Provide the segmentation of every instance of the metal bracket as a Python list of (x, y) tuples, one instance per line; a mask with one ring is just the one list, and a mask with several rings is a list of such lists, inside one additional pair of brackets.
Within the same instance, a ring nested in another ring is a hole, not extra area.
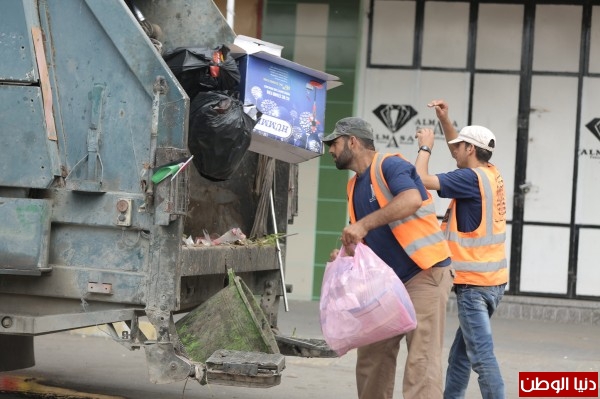
[(147, 341), (144, 347), (146, 354), (150, 381), (154, 383), (169, 383), (183, 380), (188, 377), (196, 375), (197, 369), (195, 364), (184, 356), (183, 346), (180, 342), (171, 313), (170, 312), (157, 310), (145, 310), (148, 318), (155, 328), (157, 332), (157, 342)]
[(106, 283), (88, 282), (88, 287), (87, 292), (90, 293), (105, 294), (109, 295), (113, 293), (112, 288), (112, 284)]
[(148, 212), (153, 212), (154, 200), (154, 185), (151, 180), (152, 174), (152, 170), (156, 165), (156, 155), (158, 136), (158, 129), (160, 110), (160, 96), (166, 94), (168, 90), (168, 85), (165, 76), (157, 76), (153, 85), (153, 93), (151, 126), (150, 139), (150, 157), (148, 179), (146, 187), (146, 191), (145, 204), (140, 208)]
[(194, 375), (196, 371), (196, 367), (191, 362), (175, 353), (173, 346), (170, 342), (163, 343), (157, 342), (149, 343), (144, 346), (148, 367), (149, 378), (152, 383), (162, 384), (175, 382), (184, 380), (189, 377)]
[[(77, 162), (65, 179), (67, 184), (67, 188), (77, 191), (96, 192), (101, 192), (103, 177), (103, 166), (102, 159), (100, 155), (100, 144), (102, 111), (102, 106), (104, 98), (105, 85), (96, 83), (89, 94), (89, 98), (91, 102), (91, 113), (89, 127), (87, 135), (87, 154)], [(87, 173), (81, 172), (76, 172), (85, 175), (85, 177), (76, 177), (75, 173), (87, 160)]]
[(530, 192), (533, 185), (529, 182), (525, 182), (524, 184), (520, 184), (519, 187), (519, 188), (523, 194), (526, 194)]

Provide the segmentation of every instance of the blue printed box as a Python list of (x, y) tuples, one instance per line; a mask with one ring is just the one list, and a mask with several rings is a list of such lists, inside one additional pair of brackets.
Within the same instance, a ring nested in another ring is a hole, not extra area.
[[(244, 36), (246, 42), (251, 41), (250, 46), (236, 39), (236, 46), (231, 50), (238, 53), (236, 57), (241, 75), (240, 92), (244, 105), (254, 105), (262, 114), (254, 129), (251, 144), (249, 150), (291, 163), (299, 163), (323, 154), (323, 142), (327, 84), (338, 78), (293, 62), (278, 56), (279, 46), (266, 48), (271, 44)], [(240, 48), (244, 51), (239, 53)]]

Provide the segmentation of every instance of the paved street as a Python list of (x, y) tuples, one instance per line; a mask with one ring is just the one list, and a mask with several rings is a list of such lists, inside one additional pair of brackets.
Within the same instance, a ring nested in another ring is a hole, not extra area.
[[(148, 382), (144, 351), (130, 352), (107, 337), (85, 336), (69, 333), (60, 333), (35, 338), (37, 365), (30, 369), (9, 373), (0, 373), (0, 379), (6, 381), (9, 376), (20, 376), (33, 379), (24, 384), (40, 383), (75, 390), (79, 394), (69, 393), (71, 398), (105, 398), (106, 396), (85, 395), (81, 392), (94, 393), (132, 399), (162, 398), (167, 399), (195, 398), (202, 399), (267, 399), (284, 398), (289, 399), (356, 398), (354, 376), (355, 350), (340, 358), (330, 359), (308, 359), (287, 357), (281, 385), (267, 389), (230, 387), (215, 385), (202, 386), (192, 380), (175, 384), (155, 385)], [(518, 371), (600, 371), (600, 330), (599, 326), (505, 319), (495, 319), (493, 325), (498, 356), (506, 383), (508, 399), (518, 398)], [(279, 322), (282, 333), (307, 338), (321, 337), (318, 319), (318, 302), (290, 301), (290, 312), (281, 311)], [(457, 324), (455, 314), (448, 314), (445, 357)], [(404, 345), (399, 356), (400, 364), (397, 374), (396, 398), (401, 398), (402, 365), (406, 351)], [(468, 398), (480, 398), (474, 375), (469, 390)]]

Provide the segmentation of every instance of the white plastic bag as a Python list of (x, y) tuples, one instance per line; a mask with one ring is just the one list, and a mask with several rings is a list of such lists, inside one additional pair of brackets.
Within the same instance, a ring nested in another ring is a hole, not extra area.
[(408, 332), (416, 328), (416, 317), (414, 308), (406, 289), (394, 271), (365, 244), (360, 243), (356, 246), (354, 256), (346, 256), (343, 247), (335, 260), (327, 264), (322, 284), (320, 302), (320, 320), (322, 332), (329, 347), (341, 356), (352, 349)]

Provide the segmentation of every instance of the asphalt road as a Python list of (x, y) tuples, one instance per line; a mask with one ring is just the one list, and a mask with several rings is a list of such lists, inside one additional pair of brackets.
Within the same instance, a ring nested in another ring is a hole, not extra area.
[[(106, 337), (79, 335), (68, 332), (36, 337), (36, 366), (29, 369), (0, 374), (0, 392), (9, 385), (18, 387), (21, 392), (33, 389), (48, 389), (46, 394), (34, 397), (74, 399), (78, 398), (177, 399), (193, 398), (202, 399), (258, 399), (283, 398), (287, 399), (356, 398), (354, 376), (355, 350), (340, 358), (324, 359), (286, 357), (286, 368), (283, 373), (281, 384), (272, 388), (246, 388), (211, 385), (203, 386), (194, 380), (156, 386), (148, 381), (144, 351), (130, 351)], [(600, 371), (600, 327), (595, 326), (503, 319), (494, 319), (493, 324), (497, 355), (503, 372), (508, 399), (518, 398), (518, 371)], [(290, 312), (281, 311), (279, 326), (283, 334), (309, 338), (321, 338), (317, 302), (289, 301)], [(402, 347), (399, 357), (395, 398), (401, 398), (401, 384), (403, 364), (406, 348)], [(446, 340), (446, 356), (457, 324), (455, 315), (450, 314), (447, 321)], [(468, 398), (480, 398), (475, 375), (472, 375)], [(26, 397), (0, 394), (3, 399)]]

